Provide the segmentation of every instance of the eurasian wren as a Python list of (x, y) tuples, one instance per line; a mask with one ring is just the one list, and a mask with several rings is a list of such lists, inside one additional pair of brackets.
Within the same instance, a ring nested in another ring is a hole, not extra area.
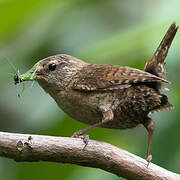
[[(153, 56), (146, 64), (143, 70), (115, 65), (95, 64), (89, 64), (77, 58), (64, 54), (52, 56), (39, 61), (36, 70), (34, 70), (35, 76), (34, 80), (36, 80), (43, 89), (52, 96), (60, 108), (66, 113), (74, 119), (90, 125), (90, 126), (74, 133), (73, 137), (77, 137), (89, 130), (95, 127), (100, 127), (116, 129), (123, 129), (136, 127), (139, 124), (143, 124), (148, 132), (148, 144), (145, 160), (151, 160), (150, 149), (151, 140), (154, 128), (154, 121), (147, 115), (154, 112), (172, 108), (173, 107), (168, 101), (168, 97), (160, 92), (162, 85), (168, 81), (165, 78), (165, 65), (164, 61), (168, 52), (169, 48), (178, 28), (174, 22), (168, 30)], [(18, 81), (16, 75), (16, 84)]]

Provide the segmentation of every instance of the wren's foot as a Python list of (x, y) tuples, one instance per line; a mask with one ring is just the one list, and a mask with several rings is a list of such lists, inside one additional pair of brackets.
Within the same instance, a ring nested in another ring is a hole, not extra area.
[(83, 141), (85, 145), (84, 144), (83, 151), (85, 149), (89, 141), (89, 135), (83, 135), (83, 131), (81, 130), (77, 131), (71, 136), (74, 138), (81, 138)]
[(147, 169), (152, 159), (152, 155), (149, 155), (145, 158), (147, 162)]
[(73, 138), (77, 138), (82, 135), (83, 135), (84, 131), (83, 130), (79, 130), (75, 132), (72, 136)]
[(89, 141), (89, 136), (87, 135), (82, 135), (89, 130), (93, 129), (94, 128), (102, 125), (103, 124), (108, 122), (112, 120), (114, 116), (113, 113), (114, 112), (110, 109), (105, 111), (104, 109), (103, 113), (102, 111), (103, 117), (102, 121), (96, 123), (85, 128), (75, 132), (72, 137), (76, 138), (77, 137), (81, 138), (85, 144), (84, 148), (83, 148), (84, 150), (87, 145)]

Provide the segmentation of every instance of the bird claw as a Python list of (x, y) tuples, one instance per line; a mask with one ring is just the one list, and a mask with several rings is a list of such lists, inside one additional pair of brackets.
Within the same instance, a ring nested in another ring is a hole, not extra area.
[(152, 155), (149, 155), (145, 158), (147, 162), (147, 168), (148, 168), (150, 163), (152, 160)]
[(83, 135), (81, 130), (77, 131), (71, 136), (74, 138), (81, 138), (83, 141), (85, 145), (84, 144), (83, 151), (85, 149), (88, 144), (89, 140), (89, 135)]
[(72, 136), (73, 138), (77, 138), (81, 136), (83, 134), (82, 130), (79, 130), (75, 132)]

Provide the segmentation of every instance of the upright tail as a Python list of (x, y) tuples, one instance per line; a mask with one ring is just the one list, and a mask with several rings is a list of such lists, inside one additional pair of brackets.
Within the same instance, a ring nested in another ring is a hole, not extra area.
[[(169, 28), (161, 42), (154, 54), (152, 58), (147, 62), (144, 68), (144, 71), (148, 72), (152, 74), (162, 78), (165, 79), (166, 77), (165, 59), (167, 55), (168, 51), (173, 40), (178, 29), (178, 26), (176, 26), (176, 23), (173, 23)], [(158, 89), (161, 88), (162, 84), (163, 83), (159, 83), (158, 85), (157, 83)]]

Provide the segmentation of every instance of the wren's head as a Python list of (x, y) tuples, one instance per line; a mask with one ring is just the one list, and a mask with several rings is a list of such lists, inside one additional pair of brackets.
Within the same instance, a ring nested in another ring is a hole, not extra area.
[(71, 80), (72, 77), (83, 67), (87, 65), (89, 65), (88, 64), (78, 59), (68, 55), (62, 54), (59, 55), (51, 56), (47, 58), (41, 60), (37, 63), (38, 65), (35, 71), (35, 76), (34, 80), (38, 81), (41, 87), (42, 86), (44, 90), (48, 92), (56, 90), (61, 90), (65, 89)]

